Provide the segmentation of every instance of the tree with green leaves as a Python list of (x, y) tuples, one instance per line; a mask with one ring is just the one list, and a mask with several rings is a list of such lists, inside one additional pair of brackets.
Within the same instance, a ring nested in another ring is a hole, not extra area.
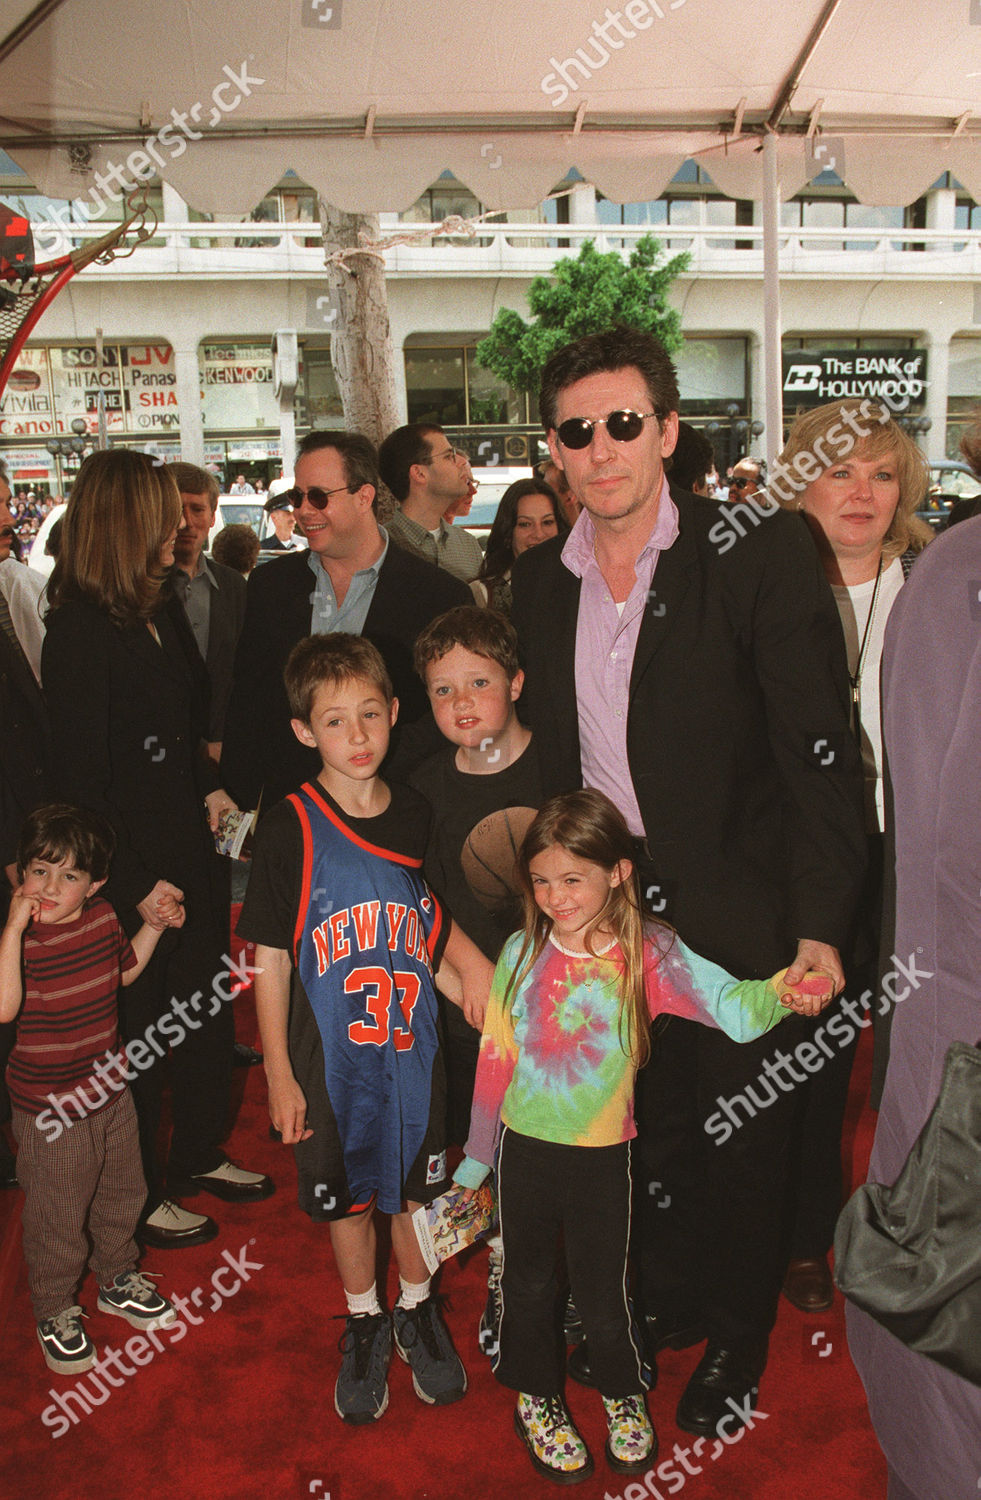
[(638, 239), (626, 263), (617, 251), (600, 253), (591, 239), (584, 242), (578, 255), (557, 261), (550, 276), (535, 277), (528, 291), (528, 304), (534, 320), (527, 322), (515, 310), (503, 309), (496, 316), (487, 337), (476, 346), (477, 361), (517, 391), (537, 391), (543, 366), (555, 351), (582, 336), (622, 323), (653, 333), (671, 354), (683, 344), (679, 313), (667, 305), (667, 294), (672, 281), (689, 267), (691, 256), (686, 252), (662, 262), (662, 244), (651, 235)]

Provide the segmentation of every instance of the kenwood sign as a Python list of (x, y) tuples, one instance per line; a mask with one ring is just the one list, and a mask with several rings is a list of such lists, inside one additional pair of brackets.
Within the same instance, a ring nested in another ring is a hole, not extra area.
[(895, 411), (906, 410), (922, 403), (926, 387), (926, 351), (914, 350), (897, 352), (864, 350), (812, 353), (786, 350), (783, 355), (783, 391), (785, 408), (789, 411), (801, 406), (808, 407), (843, 398), (878, 398)]

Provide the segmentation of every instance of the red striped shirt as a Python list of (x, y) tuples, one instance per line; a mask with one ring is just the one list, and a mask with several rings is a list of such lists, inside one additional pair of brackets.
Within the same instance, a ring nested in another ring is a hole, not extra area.
[[(97, 894), (88, 901), (77, 919), (67, 924), (31, 923), (24, 936), (24, 1001), (18, 1017), (17, 1040), (8, 1062), (7, 1079), (12, 1105), (33, 1115), (52, 1103), (51, 1094), (60, 1099), (81, 1087), (88, 1109), (99, 1108), (118, 1096), (100, 1084), (93, 1065), (119, 1049), (117, 994), (121, 975), (139, 962), (110, 904)], [(100, 1092), (108, 1096), (99, 1103)]]

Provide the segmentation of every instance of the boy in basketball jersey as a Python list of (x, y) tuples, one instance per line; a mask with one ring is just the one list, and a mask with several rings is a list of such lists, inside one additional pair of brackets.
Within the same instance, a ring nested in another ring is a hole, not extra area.
[[(491, 962), (495, 962), (507, 937), (522, 926), (522, 903), (514, 867), (519, 845), (544, 797), (530, 731), (517, 719), (516, 706), (525, 679), (518, 662), (516, 633), (508, 620), (490, 608), (459, 606), (434, 619), (417, 638), (414, 651), (416, 669), (426, 685), (434, 718), (447, 743), (411, 774), (411, 784), (424, 794), (432, 809), (433, 819), (423, 867), (426, 879), (448, 902), (454, 919)], [(443, 1006), (448, 1084), (448, 1139), (462, 1146), (468, 1133), (479, 1039), (453, 1006)], [(488, 1300), (478, 1328), (480, 1345), (488, 1355), (494, 1355), (499, 1321), (500, 1240), (489, 1239)]]
[[(238, 932), (257, 946), (256, 997), (273, 1125), (296, 1151), (300, 1204), (315, 1220), (326, 1221), (348, 1308), (342, 1363), (335, 1389), (335, 1407), (343, 1420), (356, 1425), (380, 1418), (388, 1403), (387, 1372), (394, 1337), (398, 1353), (410, 1364), (415, 1392), (427, 1403), (445, 1405), (464, 1396), (467, 1379), (441, 1319), (411, 1223), (411, 1212), (448, 1188), (443, 1120), (445, 1080), (438, 1036), (434, 970), (440, 967), (440, 982), (479, 1033), (493, 968), (449, 918), (421, 876), (430, 809), (412, 788), (386, 785), (378, 775), (398, 708), (387, 671), (376, 648), (359, 635), (313, 635), (296, 645), (284, 669), (295, 735), (321, 753), (320, 775), (270, 810), (257, 828), (251, 877)], [(376, 1285), (374, 1212), (390, 1214), (392, 1245), (400, 1276), (400, 1294), (392, 1316), (382, 1309)]]

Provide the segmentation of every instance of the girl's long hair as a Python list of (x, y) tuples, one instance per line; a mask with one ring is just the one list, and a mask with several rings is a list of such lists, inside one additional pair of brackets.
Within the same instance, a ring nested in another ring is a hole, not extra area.
[(148, 455), (124, 449), (97, 451), (84, 460), (74, 481), (64, 517), (60, 551), (52, 575), (48, 592), (51, 609), (70, 600), (84, 599), (106, 611), (117, 625), (133, 625), (149, 619), (160, 602), (160, 590), (167, 573), (159, 558), (165, 541), (180, 523), (182, 505), (176, 483), (166, 467), (155, 463)]
[(611, 875), (621, 860), (631, 863), (630, 875), (611, 888), (607, 903), (582, 934), (587, 951), (599, 957), (591, 942), (599, 928), (612, 932), (623, 956), (619, 986), (619, 1027), (621, 1046), (639, 1069), (650, 1057), (650, 1018), (645, 981), (644, 952), (645, 925), (630, 833), (620, 812), (606, 796), (592, 788), (552, 797), (537, 814), (526, 834), (519, 853), (517, 868), (522, 887), (524, 906), (524, 926), (522, 944), (504, 995), (504, 1009), (509, 1009), (521, 980), (528, 974), (543, 950), (553, 923), (536, 904), (530, 869), (532, 860), (555, 844), (577, 858), (594, 863)]

